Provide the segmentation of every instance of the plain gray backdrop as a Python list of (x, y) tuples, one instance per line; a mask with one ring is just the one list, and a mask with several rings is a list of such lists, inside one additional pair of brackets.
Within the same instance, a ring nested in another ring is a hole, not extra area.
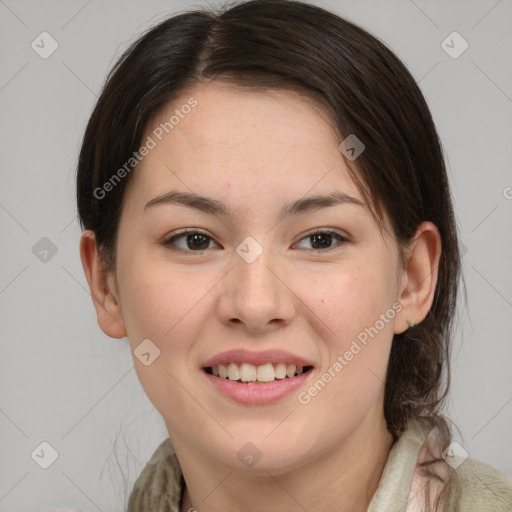
[[(156, 447), (168, 435), (163, 420), (146, 397), (136, 377), (127, 339), (111, 340), (99, 328), (78, 252), (80, 233), (75, 206), (75, 170), (82, 134), (107, 73), (124, 49), (145, 30), (174, 12), (201, 4), (173, 1), (30, 1), (0, 0), (0, 116), (1, 164), (0, 219), (2, 242), (0, 284), (1, 343), (0, 348), (0, 512), (37, 512), (59, 505), (80, 507), (85, 511), (122, 511), (134, 481)], [(383, 41), (405, 62), (426, 96), (445, 149), (464, 255), (464, 267), (469, 299), (467, 310), (461, 303), (453, 363), (453, 379), (448, 412), (461, 431), (455, 438), (471, 456), (512, 475), (512, 236), (512, 0), (437, 1), (414, 0), (370, 1), (326, 0), (313, 2), (358, 23)]]

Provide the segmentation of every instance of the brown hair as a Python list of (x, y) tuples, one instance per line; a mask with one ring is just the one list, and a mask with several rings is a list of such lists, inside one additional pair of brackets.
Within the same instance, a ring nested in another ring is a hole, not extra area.
[(353, 133), (367, 146), (356, 162), (347, 162), (354, 180), (379, 225), (383, 227), (382, 210), (390, 216), (394, 236), (401, 251), (411, 239), (421, 221), (432, 221), (439, 230), (442, 242), (442, 253), (438, 269), (438, 281), (432, 306), (424, 321), (393, 338), (386, 383), (384, 411), (389, 431), (398, 439), (410, 419), (418, 418), (430, 429), (437, 427), (442, 445), (446, 446), (451, 438), (451, 429), (441, 410), (449, 385), (450, 346), (461, 267), (456, 225), (442, 147), (427, 104), (416, 82), (399, 58), (376, 38), (360, 27), (320, 7), (294, 0), (253, 0), (228, 4), (216, 9), (199, 9), (171, 17), (152, 28), (128, 48), (111, 71), (87, 126), (78, 163), (77, 184), (78, 211), (82, 228), (94, 230), (108, 272), (115, 268), (116, 236), (124, 193), (133, 173), (129, 173), (108, 194), (107, 199), (98, 199), (93, 191), (108, 181), (127, 161), (138, 148), (149, 120), (158, 110), (188, 87), (210, 80), (223, 80), (243, 86), (266, 88), (291, 88), (322, 102), (329, 110), (341, 140)]

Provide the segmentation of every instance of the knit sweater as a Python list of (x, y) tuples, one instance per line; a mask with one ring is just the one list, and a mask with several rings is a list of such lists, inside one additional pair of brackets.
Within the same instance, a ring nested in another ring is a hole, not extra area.
[[(425, 450), (427, 435), (418, 424), (413, 422), (395, 443), (390, 451), (377, 488), (372, 498), (367, 512), (423, 512), (427, 510), (423, 502), (427, 482), (421, 473), (420, 464), (426, 460)], [(445, 455), (447, 461), (441, 460), (442, 467), (436, 473), (450, 474), (445, 503), (445, 512), (512, 512), (512, 478), (481, 462), (468, 458), (451, 459)], [(157, 448), (141, 472), (133, 487), (130, 498), (127, 512), (180, 512), (180, 506), (185, 484), (179, 463), (169, 438), (167, 438)]]

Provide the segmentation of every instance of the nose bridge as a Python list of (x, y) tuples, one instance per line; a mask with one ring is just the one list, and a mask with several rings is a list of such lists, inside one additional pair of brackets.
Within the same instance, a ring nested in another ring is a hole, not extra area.
[(274, 254), (270, 242), (270, 236), (264, 237), (258, 236), (259, 242), (255, 237), (251, 236), (246, 237), (236, 248), (236, 252), (239, 259), (235, 259), (235, 270), (237, 277), (240, 281), (242, 295), (251, 295), (255, 294), (262, 295), (257, 300), (269, 299), (274, 299), (274, 293), (276, 276), (269, 269), (276, 265)]
[(293, 312), (293, 301), (291, 297), (292, 293), (278, 276), (280, 267), (276, 253), (270, 245), (271, 236), (258, 236), (259, 241), (254, 236), (247, 236), (237, 247), (228, 287), (227, 296), (228, 311), (224, 311), (231, 318), (237, 318), (250, 327), (256, 329), (261, 328), (274, 319), (289, 320)]

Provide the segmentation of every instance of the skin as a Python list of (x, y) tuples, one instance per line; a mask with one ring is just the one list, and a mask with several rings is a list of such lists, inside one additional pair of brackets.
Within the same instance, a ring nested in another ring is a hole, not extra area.
[[(313, 194), (340, 191), (362, 200), (338, 149), (340, 141), (323, 106), (294, 92), (245, 90), (226, 83), (214, 82), (197, 86), (161, 110), (148, 125), (146, 136), (193, 95), (199, 103), (141, 162), (126, 193), (119, 226), (115, 275), (107, 275), (102, 267), (92, 231), (84, 231), (79, 249), (101, 329), (113, 339), (128, 336), (132, 352), (147, 337), (160, 349), (160, 356), (148, 367), (133, 357), (140, 383), (165, 422), (187, 483), (182, 511), (193, 507), (200, 512), (252, 510), (279, 511), (365, 511), (376, 488), (393, 442), (385, 424), (383, 406), (385, 376), (393, 334), (407, 330), (409, 321), (420, 323), (428, 312), (434, 296), (441, 245), (438, 228), (430, 222), (422, 223), (407, 250), (407, 268), (401, 269), (396, 242), (380, 232), (367, 208), (350, 204), (337, 205), (279, 220), (278, 211), (283, 204)], [(302, 390), (306, 390), (342, 355), (365, 327), (373, 326), (380, 315), (399, 303), (403, 309), (306, 405), (299, 404), (296, 392), (272, 405), (242, 405), (220, 395), (202, 376), (202, 362), (223, 350), (242, 347), (252, 350), (280, 348), (309, 359), (315, 366)], [(143, 209), (148, 200), (172, 190), (191, 192), (221, 200), (235, 212), (234, 217), (218, 218), (183, 206), (169, 204)], [(189, 253), (180, 254), (162, 243), (183, 227), (202, 230), (211, 238), (202, 255), (184, 237), (174, 243)], [(315, 228), (333, 229), (348, 239), (345, 243), (333, 236), (328, 253), (306, 235)], [(263, 253), (250, 265), (237, 254), (236, 247), (249, 235), (261, 245)], [(247, 467), (237, 459), (238, 452), (249, 441), (263, 454), (255, 466)]]

